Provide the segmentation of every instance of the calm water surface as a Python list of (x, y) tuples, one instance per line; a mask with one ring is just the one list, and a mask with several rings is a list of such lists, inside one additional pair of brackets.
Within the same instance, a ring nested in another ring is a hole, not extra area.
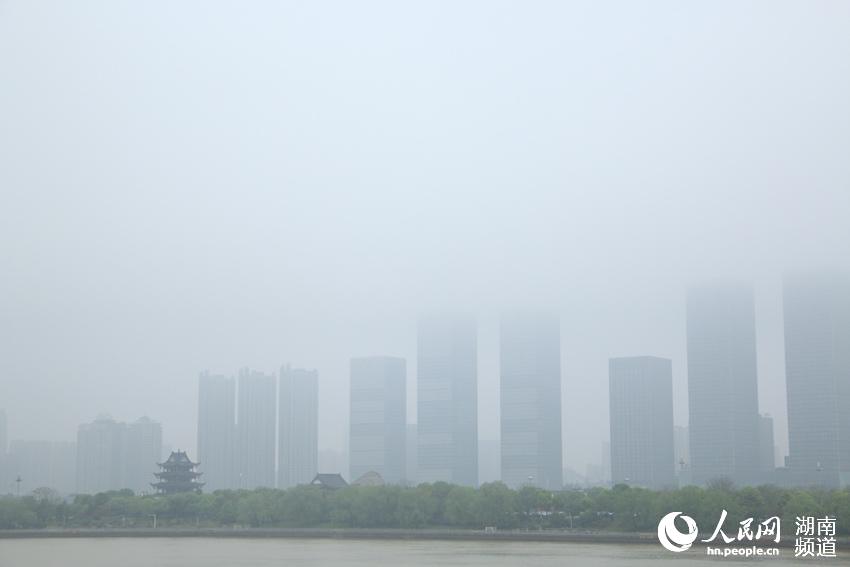
[[(377, 567), (381, 565), (422, 567), (438, 565), (494, 567), (503, 566), (611, 566), (626, 565), (640, 567), (685, 565), (695, 567), (756, 561), (736, 561), (729, 558), (708, 558), (700, 548), (681, 554), (666, 552), (660, 546), (521, 542), (491, 542), (283, 539), (152, 538), (101, 538), (96, 539), (40, 539), (0, 540), (0, 567), (223, 567), (316, 566), (329, 567), (348, 566)], [(761, 564), (802, 565), (849, 565), (846, 553), (840, 559), (794, 560), (792, 550), (782, 549), (780, 558), (767, 558), (756, 562)]]

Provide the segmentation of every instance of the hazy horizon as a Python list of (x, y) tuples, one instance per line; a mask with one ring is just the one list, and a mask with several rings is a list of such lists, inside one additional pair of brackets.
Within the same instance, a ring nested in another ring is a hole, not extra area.
[(416, 422), (416, 317), (436, 309), (476, 313), (479, 323), (479, 439), (499, 439), (498, 318), (502, 310), (530, 306), (555, 310), (561, 317), (564, 463), (579, 472), (601, 460), (602, 442), (608, 438), (608, 357), (648, 355), (672, 358), (676, 425), (687, 425), (685, 294), (688, 285), (728, 278), (751, 283), (755, 288), (760, 412), (772, 414), (781, 455), (787, 452), (781, 276), (788, 271), (822, 269), (850, 273), (850, 33), (850, 3), (834, 1), (713, 2), (687, 6), (672, 2), (411, 2), (308, 3), (114, 2), (40, 3), (0, 0), (0, 408), (7, 410), (9, 439), (74, 440), (78, 425), (106, 412), (125, 422), (146, 415), (162, 423), (165, 443), (194, 452), (199, 372), (235, 375), (242, 366), (277, 373), (283, 364), (319, 370), (319, 448), (343, 450), (347, 435), (349, 358), (377, 354), (407, 358), (408, 421)]

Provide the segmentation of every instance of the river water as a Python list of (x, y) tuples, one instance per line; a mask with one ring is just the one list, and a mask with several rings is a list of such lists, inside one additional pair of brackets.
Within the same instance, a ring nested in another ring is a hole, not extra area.
[[(265, 567), (278, 566), (367, 567), (394, 566), (414, 567), (449, 566), (484, 567), (617, 566), (650, 567), (658, 565), (699, 567), (703, 565), (738, 564), (746, 560), (706, 557), (704, 549), (693, 549), (681, 554), (669, 553), (659, 546), (649, 545), (459, 541), (281, 539), (165, 538), (82, 538), (78, 539), (0, 539), (0, 567)], [(777, 564), (788, 565), (849, 564), (844, 553), (839, 559), (795, 560), (791, 549), (782, 549), (780, 558), (765, 558), (757, 561), (763, 565)]]

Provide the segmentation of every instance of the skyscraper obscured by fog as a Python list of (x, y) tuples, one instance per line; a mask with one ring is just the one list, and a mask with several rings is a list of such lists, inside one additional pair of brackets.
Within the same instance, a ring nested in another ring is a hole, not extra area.
[(766, 483), (773, 482), (773, 475), (775, 467), (775, 452), (774, 423), (773, 418), (769, 415), (765, 414), (759, 416), (759, 464), (761, 477), (759, 482)]
[(116, 422), (110, 416), (100, 416), (92, 422), (80, 425), (78, 429), (77, 442), (76, 477), (77, 492), (83, 494), (92, 494), (112, 490), (119, 490), (125, 488), (123, 480), (125, 452), (125, 424)]
[(0, 410), (0, 460), (4, 456), (7, 450), (8, 444), (8, 437), (7, 420), (5, 412), (1, 407)]
[(396, 484), (406, 481), (406, 364), (403, 358), (377, 356), (351, 359), (350, 373), (351, 387), (350, 400), (350, 474), (352, 482), (369, 471), (378, 472), (386, 483)]
[(5, 411), (0, 407), (0, 495), (4, 494), (9, 484), (12, 482), (10, 478), (11, 474), (7, 461), (6, 453), (7, 449), (7, 424)]
[(418, 428), (416, 424), (407, 424), (406, 443), (406, 478), (409, 484), (415, 485), (418, 477)]
[(622, 483), (654, 489), (675, 487), (674, 462), (672, 374), (671, 360), (648, 356), (639, 357), (615, 358), (609, 360), (609, 386), (612, 484)]
[(501, 459), (502, 481), (512, 487), (528, 484), (550, 489), (562, 489), (562, 481), (560, 329), (559, 317), (550, 314), (514, 313), (502, 316), (500, 334), (501, 412)]
[(278, 488), (287, 488), (312, 481), (318, 471), (318, 374), (316, 370), (293, 369), (285, 365), (280, 371), (279, 388), (278, 472)]
[(159, 470), (158, 464), (161, 458), (162, 448), (162, 428), (161, 424), (146, 417), (141, 417), (136, 421), (127, 425), (125, 431), (125, 435), (123, 488), (131, 488), (136, 494), (154, 492), (150, 484), (155, 480), (153, 473)]
[(726, 478), (740, 485), (756, 483), (759, 478), (758, 388), (757, 381), (755, 317), (753, 291), (749, 285), (717, 284), (691, 288), (687, 297), (687, 340), (690, 449), (693, 483), (700, 484), (716, 479)]
[(275, 375), (245, 369), (240, 370), (238, 386), (237, 442), (238, 468), (237, 486), (246, 489), (262, 487), (275, 488), (275, 473), (277, 384)]
[(152, 492), (150, 484), (154, 479), (153, 473), (158, 470), (157, 464), (161, 458), (162, 444), (162, 430), (160, 424), (144, 416), (131, 424), (118, 422), (107, 416), (100, 416), (91, 423), (79, 425), (76, 448), (76, 477), (77, 493), (95, 493), (111, 490), (130, 489), (137, 493)]
[(234, 379), (220, 375), (211, 375), (205, 372), (199, 376), (197, 454), (200, 470), (203, 474), (202, 479), (205, 483), (204, 491), (210, 492), (221, 489), (237, 488), (236, 422), (235, 414), (236, 408), (236, 388)]
[(475, 487), (478, 482), (477, 343), (476, 322), (472, 317), (430, 316), (419, 320), (417, 353), (418, 429), (418, 482), (431, 482), (442, 481)]
[(785, 278), (783, 295), (789, 442), (789, 466), (795, 481), (802, 484), (832, 487), (850, 485), (850, 281), (845, 275), (815, 274), (801, 274)]

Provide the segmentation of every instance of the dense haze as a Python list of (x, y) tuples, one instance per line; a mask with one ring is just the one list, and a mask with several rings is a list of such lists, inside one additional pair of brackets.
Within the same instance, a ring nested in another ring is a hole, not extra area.
[(498, 313), (507, 307), (552, 307), (562, 314), (564, 464), (584, 473), (586, 463), (598, 463), (608, 432), (608, 357), (645, 354), (673, 358), (675, 422), (687, 425), (684, 297), (688, 283), (727, 277), (753, 282), (756, 290), (760, 410), (774, 415), (782, 455), (787, 448), (780, 276), (789, 268), (850, 268), (850, 3), (845, 1), (681, 2), (170, 2), (43, 2), (0, 0), (0, 407), (6, 407), (11, 439), (75, 439), (77, 425), (105, 411), (121, 421), (145, 415), (162, 422), (166, 443), (195, 452), (198, 372), (235, 374), (241, 366), (276, 372), (282, 363), (318, 369), (320, 381), (320, 449), (345, 449), (348, 425), (348, 361), (351, 356), (386, 353), (408, 359), (408, 421), (416, 418), (416, 319), (419, 312), (458, 308), (479, 317), (479, 429), (482, 440), (499, 438)]

